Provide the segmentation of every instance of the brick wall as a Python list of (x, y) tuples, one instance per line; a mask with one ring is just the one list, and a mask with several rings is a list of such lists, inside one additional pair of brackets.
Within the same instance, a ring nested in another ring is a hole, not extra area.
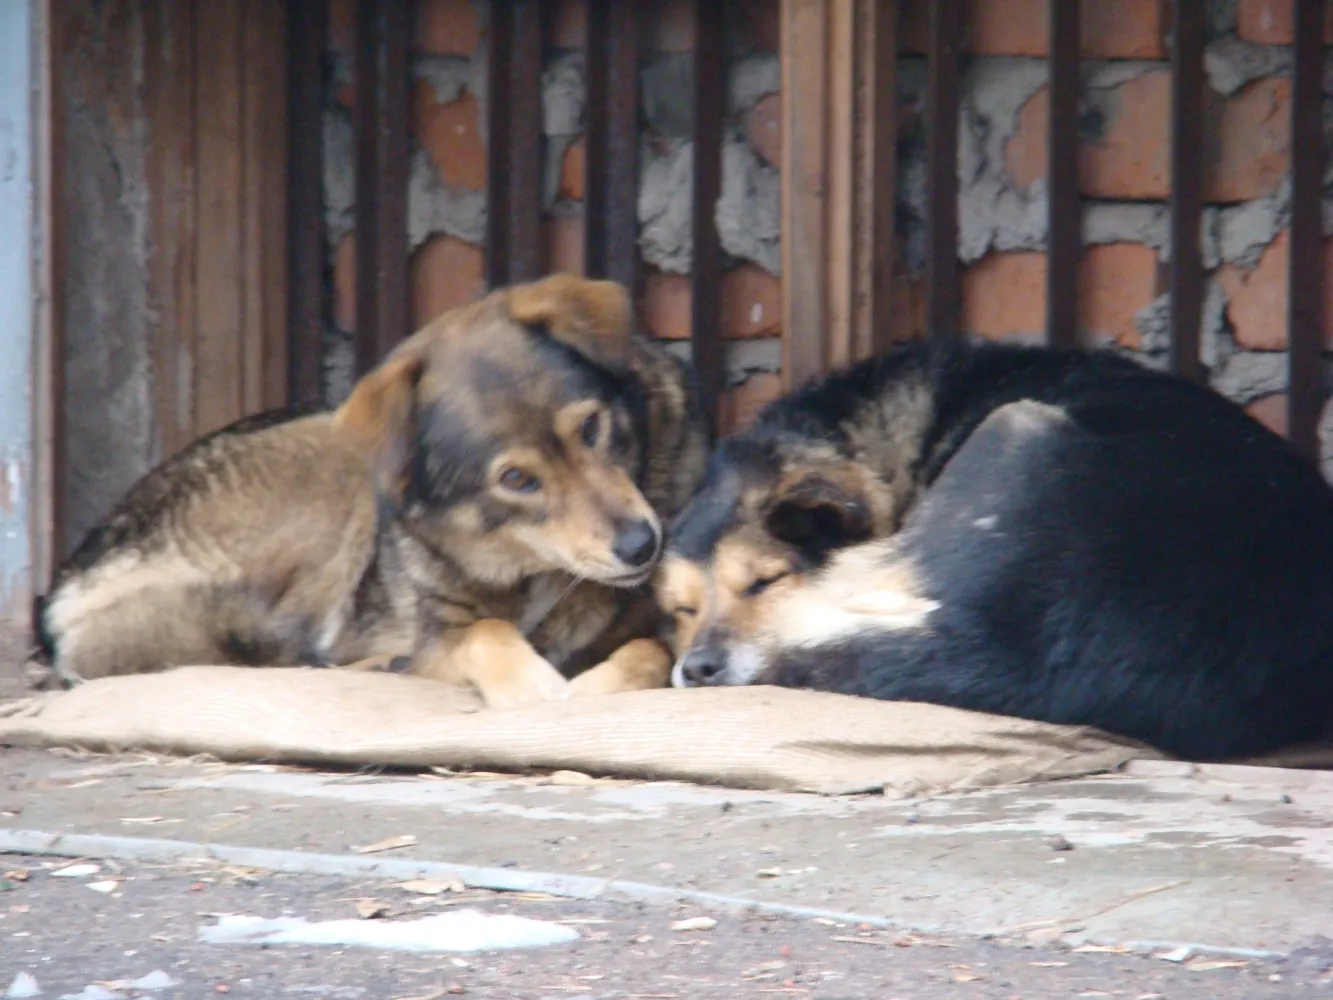
[[(483, 291), (486, 161), (485, 123), (487, 3), (470, 0), (418, 0), (412, 57), (412, 159), (409, 195), (412, 319), (417, 325)], [(777, 0), (751, 0), (738, 4), (728, 31), (728, 115), (724, 154), (723, 191), (717, 217), (727, 261), (722, 324), (726, 336), (729, 390), (722, 402), (723, 419), (730, 424), (778, 392), (780, 355), (778, 259), (779, 243)], [(690, 3), (671, 0), (654, 6), (653, 20), (645, 26), (641, 82), (644, 125), (639, 210), (644, 278), (640, 314), (645, 328), (688, 353), (690, 297), (690, 151), (693, 29)], [(550, 271), (583, 271), (585, 5), (579, 0), (560, 0), (554, 4), (551, 38), (543, 73), (544, 134), (546, 139), (544, 247)], [(332, 68), (325, 123), (326, 193), (331, 285), (326, 372), (329, 401), (339, 400), (350, 386), (355, 308), (352, 37), (353, 2), (333, 0), (329, 46)]]
[[(1286, 231), (1289, 224), (1291, 0), (1209, 0), (1206, 206), (1203, 237), (1208, 286), (1202, 343), (1213, 384), (1269, 424), (1281, 425), (1286, 384), (1285, 329)], [(1170, 84), (1168, 49), (1170, 0), (1092, 0), (1083, 4), (1084, 97), (1080, 117), (1085, 253), (1080, 263), (1080, 319), (1086, 341), (1129, 352), (1149, 365), (1166, 363)], [(988, 338), (1039, 339), (1045, 322), (1046, 0), (969, 0), (960, 145), (960, 246), (964, 326)], [(418, 323), (481, 290), (484, 217), (485, 0), (419, 0), (413, 59), (413, 163), (410, 202), (413, 314)], [(734, 5), (728, 32), (728, 122), (718, 223), (728, 260), (723, 319), (731, 387), (722, 409), (727, 423), (740, 422), (779, 390), (779, 187), (778, 0), (747, 0)], [(659, 0), (646, 31), (642, 73), (644, 132), (639, 203), (644, 325), (659, 337), (682, 342), (689, 330), (689, 166), (691, 17), (682, 0)], [(550, 269), (578, 271), (582, 265), (584, 9), (581, 0), (558, 0), (543, 80), (547, 161), (545, 236)], [(330, 47), (335, 70), (326, 120), (327, 190), (332, 273), (329, 390), (334, 399), (346, 389), (352, 310), (350, 0), (334, 0)], [(906, 267), (900, 299), (919, 329), (922, 323), (926, 162), (921, 114), (925, 87), (925, 3), (906, 3), (900, 32), (899, 237)], [(1333, 133), (1333, 100), (1326, 100), (1326, 131)], [(1325, 417), (1325, 450), (1333, 439), (1333, 417)], [(1325, 253), (1333, 298), (1333, 251)], [(1333, 346), (1333, 300), (1326, 314)], [(1324, 213), (1333, 234), (1333, 201)]]

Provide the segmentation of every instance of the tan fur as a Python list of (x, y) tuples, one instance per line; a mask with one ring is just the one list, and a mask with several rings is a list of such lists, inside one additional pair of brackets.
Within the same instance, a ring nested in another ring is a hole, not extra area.
[[(357, 669), (382, 669), (394, 658), (410, 657), (414, 674), (475, 686), (491, 705), (509, 705), (585, 691), (601, 692), (664, 684), (665, 651), (648, 583), (651, 567), (625, 564), (612, 549), (625, 524), (642, 522), (656, 529), (679, 509), (697, 484), (706, 455), (706, 437), (685, 371), (661, 347), (631, 334), (629, 298), (616, 284), (559, 276), (499, 291), (438, 318), (400, 345), (357, 385), (338, 410), (256, 428), (242, 425), (205, 439), (145, 477), (63, 569), (47, 605), (43, 624), (56, 646), (55, 669), (69, 680), (208, 662), (284, 664), (315, 661)], [(648, 403), (646, 441), (624, 412), (585, 394), (566, 371), (573, 363), (540, 348), (545, 336), (604, 368), (613, 381), (637, 380)], [(626, 447), (639, 450), (642, 474), (635, 478)], [(586, 671), (587, 680), (572, 688), (566, 679)]]

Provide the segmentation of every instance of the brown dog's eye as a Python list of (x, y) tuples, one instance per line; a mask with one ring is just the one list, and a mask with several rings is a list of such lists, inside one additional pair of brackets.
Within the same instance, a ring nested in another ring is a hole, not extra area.
[(501, 474), (498, 481), (503, 488), (518, 493), (530, 493), (536, 490), (539, 485), (538, 479), (520, 469), (511, 467)]
[(687, 618), (694, 617), (697, 613), (696, 609), (684, 606), (679, 606), (673, 609), (672, 613), (674, 616)]
[(600, 439), (601, 429), (601, 415), (600, 410), (588, 416), (583, 422), (579, 432), (582, 443), (589, 448), (594, 448)]
[(756, 579), (745, 590), (745, 596), (750, 597), (756, 596), (761, 593), (780, 580), (790, 575), (788, 571), (784, 571), (770, 576)]

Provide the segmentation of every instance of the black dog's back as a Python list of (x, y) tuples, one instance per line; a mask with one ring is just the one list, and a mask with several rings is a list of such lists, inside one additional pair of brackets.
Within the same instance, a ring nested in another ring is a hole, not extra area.
[(940, 473), (932, 478), (893, 549), (913, 566), (924, 596), (939, 603), (924, 628), (860, 631), (832, 645), (788, 651), (775, 663), (777, 682), (901, 700), (918, 700), (1057, 723), (1095, 725), (1184, 757), (1210, 759), (1247, 755), (1321, 737), (1333, 721), (1333, 490), (1286, 443), (1227, 401), (1202, 388), (1103, 356), (987, 347), (959, 349), (934, 375), (939, 396), (930, 440)]

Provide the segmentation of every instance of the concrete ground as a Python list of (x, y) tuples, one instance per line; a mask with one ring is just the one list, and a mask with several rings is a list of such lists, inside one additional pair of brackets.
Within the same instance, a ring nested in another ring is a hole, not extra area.
[[(767, 991), (817, 997), (1317, 996), (1333, 987), (1333, 773), (1141, 763), (1115, 775), (905, 801), (867, 795), (835, 798), (557, 775), (354, 773), (141, 756), (102, 756), (0, 749), (0, 868), (32, 873), (0, 884), (0, 992), (23, 969), (72, 996), (88, 982), (138, 976), (160, 967), (183, 984), (175, 996), (205, 996), (253, 979), (248, 995), (442, 996), (454, 984), (482, 996), (742, 996)], [(437, 956), (378, 959), (375, 952), (205, 945), (193, 939), (210, 912), (351, 916), (355, 898), (389, 899), (391, 918), (456, 901), (412, 900), (398, 883), (420, 877), (461, 881), (477, 906), (582, 921), (580, 942), (531, 951), (466, 956), (467, 967)], [(81, 880), (50, 878), (48, 867), (75, 855), (94, 859), (116, 886), (99, 894)], [(672, 919), (709, 914), (719, 923), (706, 932), (672, 932)]]

